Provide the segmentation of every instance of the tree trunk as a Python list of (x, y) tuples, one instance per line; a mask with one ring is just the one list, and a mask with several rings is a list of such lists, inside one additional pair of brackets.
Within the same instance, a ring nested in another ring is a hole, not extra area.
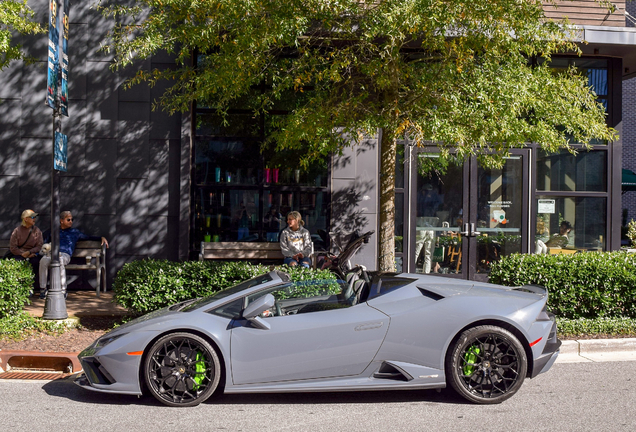
[(383, 129), (381, 136), (382, 136), (380, 146), (381, 153), (380, 168), (380, 221), (379, 244), (379, 270), (385, 272), (395, 272), (395, 243), (394, 239), (395, 223), (395, 175), (396, 153), (397, 145), (394, 131)]

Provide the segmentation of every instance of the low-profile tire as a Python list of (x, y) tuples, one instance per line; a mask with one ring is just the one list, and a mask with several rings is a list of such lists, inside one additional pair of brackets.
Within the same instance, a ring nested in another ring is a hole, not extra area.
[(212, 395), (219, 385), (221, 374), (220, 361), (215, 349), (204, 339), (197, 335), (189, 333), (173, 333), (164, 336), (155, 342), (146, 353), (144, 360), (143, 376), (148, 391), (158, 400), (166, 405), (174, 407), (186, 407), (195, 406), (205, 401)]
[(447, 378), (454, 390), (466, 399), (472, 402), (482, 404), (494, 404), (499, 403), (513, 396), (522, 385), (527, 373), (527, 358), (525, 350), (517, 338), (509, 331), (496, 326), (485, 325), (464, 330), (446, 355), (446, 372)]

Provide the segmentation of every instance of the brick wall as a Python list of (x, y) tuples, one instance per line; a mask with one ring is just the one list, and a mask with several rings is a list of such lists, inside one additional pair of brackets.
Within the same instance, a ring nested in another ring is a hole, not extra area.
[[(630, 170), (636, 172), (636, 77), (623, 82), (622, 98), (623, 102), (622, 106), (623, 114), (623, 131), (622, 142), (623, 144), (622, 167)], [(622, 209), (627, 209), (627, 222), (631, 219), (636, 219), (636, 192), (627, 192), (622, 195)], [(627, 2), (625, 6), (628, 13), (636, 18), (636, 2)], [(634, 23), (627, 19), (627, 27), (634, 27)]]

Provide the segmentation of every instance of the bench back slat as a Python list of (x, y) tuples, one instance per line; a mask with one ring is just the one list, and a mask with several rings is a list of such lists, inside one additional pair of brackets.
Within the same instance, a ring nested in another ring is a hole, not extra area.
[(277, 242), (212, 242), (201, 242), (201, 252), (199, 256), (199, 260), (232, 259), (252, 259), (275, 260), (282, 260), (284, 257), (280, 249), (280, 244)]

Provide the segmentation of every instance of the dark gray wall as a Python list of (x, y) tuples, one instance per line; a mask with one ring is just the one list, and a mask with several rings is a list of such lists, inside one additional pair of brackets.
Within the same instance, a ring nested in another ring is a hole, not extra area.
[(356, 256), (352, 260), (352, 264), (359, 264), (364, 265), (370, 270), (377, 270), (378, 260), (378, 220), (379, 194), (377, 186), (379, 181), (379, 143), (377, 137), (365, 140), (360, 144), (345, 149), (342, 155), (333, 158), (332, 167), (332, 232), (347, 234), (357, 230), (361, 233), (371, 230), (375, 230), (375, 234), (371, 238), (369, 243), (363, 246)]
[[(142, 85), (126, 91), (121, 84), (138, 69), (174, 68), (174, 60), (162, 54), (119, 73), (108, 70), (112, 58), (97, 49), (110, 26), (97, 11), (90, 9), (92, 1), (74, 3), (70, 12), (69, 59), (69, 118), (63, 118), (62, 132), (68, 135), (68, 172), (61, 175), (60, 188), (61, 210), (70, 209), (75, 217), (75, 226), (87, 233), (107, 237), (111, 245), (108, 258), (110, 278), (125, 262), (146, 257), (177, 259), (187, 257), (190, 148), (188, 115), (169, 116), (162, 112), (152, 112), (151, 103), (163, 92), (163, 85), (152, 88)], [(47, 35), (23, 38), (25, 50), (39, 61), (28, 66), (19, 61), (0, 73), (0, 208), (0, 238), (8, 239), (23, 209), (31, 208), (42, 214), (37, 225), (44, 230), (50, 226), (50, 181), (53, 126), (51, 109), (45, 106), (47, 55)], [(40, 0), (29, 2), (42, 22), (48, 21), (48, 2)]]

